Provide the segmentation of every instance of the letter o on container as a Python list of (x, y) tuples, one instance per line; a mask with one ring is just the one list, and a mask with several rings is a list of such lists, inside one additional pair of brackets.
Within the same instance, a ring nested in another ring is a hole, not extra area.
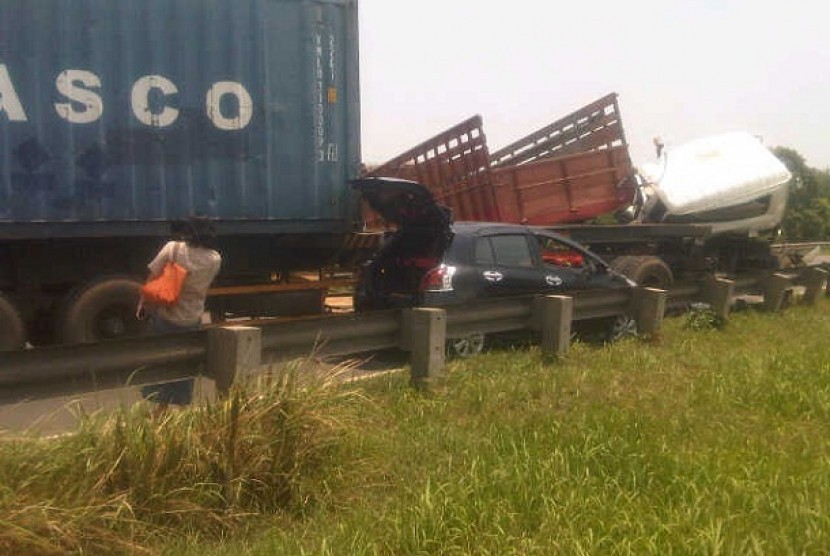
[[(231, 81), (222, 81), (213, 84), (207, 93), (206, 102), (207, 115), (218, 129), (229, 131), (243, 129), (250, 123), (253, 113), (253, 101), (247, 90), (239, 83)], [(235, 95), (238, 102), (238, 115), (234, 117), (229, 117), (222, 113), (221, 102), (225, 95)]]

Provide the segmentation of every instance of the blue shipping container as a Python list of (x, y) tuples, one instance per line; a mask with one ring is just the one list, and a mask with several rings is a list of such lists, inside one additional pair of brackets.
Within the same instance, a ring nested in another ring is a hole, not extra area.
[(357, 1), (351, 0), (5, 0), (0, 3), (0, 237), (17, 224), (47, 223), (62, 234), (74, 226), (125, 224), (135, 227), (194, 214), (207, 215), (245, 231), (245, 226), (286, 225), (288, 231), (345, 229), (354, 213), (347, 181), (359, 172), (359, 130)]

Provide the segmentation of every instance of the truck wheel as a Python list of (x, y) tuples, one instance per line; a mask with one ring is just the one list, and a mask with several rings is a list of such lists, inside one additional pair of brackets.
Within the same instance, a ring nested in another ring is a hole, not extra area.
[(139, 297), (140, 281), (127, 277), (107, 277), (90, 282), (69, 293), (59, 313), (57, 327), (59, 339), (62, 343), (90, 343), (105, 340), (139, 336), (144, 332), (145, 324), (134, 317)]
[(611, 264), (611, 269), (625, 276), (634, 281), (640, 286), (662, 289), (667, 289), (673, 282), (673, 276), (671, 270), (665, 262), (656, 256), (622, 256), (613, 260)]
[(19, 311), (8, 297), (0, 293), (0, 351), (7, 351), (21, 349), (25, 343), (25, 325)]

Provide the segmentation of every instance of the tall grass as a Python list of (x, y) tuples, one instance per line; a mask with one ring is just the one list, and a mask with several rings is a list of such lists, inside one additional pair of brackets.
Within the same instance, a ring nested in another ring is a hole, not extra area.
[(354, 393), (336, 385), (341, 368), (322, 375), (296, 365), (285, 369), (276, 369), (234, 390), (226, 400), (164, 414), (154, 419), (147, 404), (140, 404), (108, 414), (83, 415), (77, 432), (52, 439), (23, 438), (0, 441), (0, 554), (127, 553), (151, 553), (153, 539), (188, 532), (216, 538), (249, 516), (302, 511), (315, 500), (315, 490), (339, 437), (347, 431), (348, 408), (354, 400)]

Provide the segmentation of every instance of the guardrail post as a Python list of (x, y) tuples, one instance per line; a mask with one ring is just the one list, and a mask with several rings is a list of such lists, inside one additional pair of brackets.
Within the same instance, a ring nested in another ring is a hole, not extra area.
[(710, 277), (704, 284), (702, 290), (704, 301), (710, 304), (715, 315), (720, 319), (725, 321), (729, 315), (732, 297), (734, 296), (735, 286), (734, 281), (720, 278)]
[(573, 317), (573, 298), (568, 296), (549, 295), (539, 298), (534, 306), (539, 312), (539, 320), (541, 332), (541, 350), (543, 354), (561, 357), (567, 354), (570, 346), (571, 332)]
[(787, 298), (791, 292), (791, 280), (788, 276), (781, 274), (773, 274), (766, 279), (763, 286), (764, 298), (764, 307), (767, 311), (774, 312), (779, 312), (783, 307)]
[(654, 288), (639, 287), (634, 289), (633, 296), (633, 315), (637, 323), (637, 330), (640, 335), (647, 339), (659, 339), (660, 328), (665, 314), (667, 295), (667, 291)]
[(418, 389), (427, 389), (441, 378), (445, 360), (446, 328), (446, 311), (438, 308), (419, 308), (410, 310), (408, 318), (409, 331), (410, 335), (408, 345), (411, 352), (411, 384)]
[(815, 305), (822, 291), (826, 288), (827, 273), (825, 270), (815, 267), (807, 268), (802, 274), (802, 278), (805, 286), (805, 292), (803, 298), (803, 303), (807, 305)]
[(215, 380), (217, 392), (221, 395), (225, 395), (236, 381), (260, 367), (262, 354), (262, 336), (260, 328), (245, 326), (224, 326), (226, 327), (209, 328), (207, 336), (207, 353), (206, 374)]

